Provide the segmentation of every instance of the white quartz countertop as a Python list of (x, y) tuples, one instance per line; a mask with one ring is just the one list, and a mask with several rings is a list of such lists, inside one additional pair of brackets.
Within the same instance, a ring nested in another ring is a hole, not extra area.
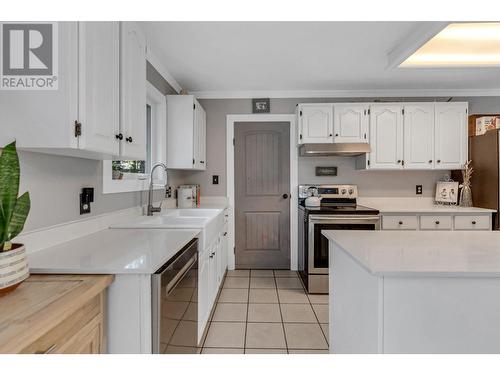
[(382, 214), (395, 213), (424, 213), (437, 214), (441, 213), (452, 214), (484, 214), (496, 212), (497, 210), (474, 207), (464, 207), (445, 205), (436, 205), (432, 198), (382, 198), (378, 197), (374, 198), (362, 197), (357, 200), (359, 204), (379, 210)]
[(483, 232), (467, 231), (451, 231), (447, 232), (435, 231), (341, 231), (327, 230), (322, 232), (330, 241), (330, 251), (332, 251), (332, 243), (340, 248), (371, 273), (378, 276), (398, 276), (409, 277), (413, 276), (464, 277), (500, 277), (500, 231)]
[(200, 233), (200, 229), (170, 229), (158, 230), (132, 229), (128, 230), (118, 229), (107, 229), (45, 249), (27, 255), (31, 273), (113, 274), (152, 274), (157, 270), (183, 247)]

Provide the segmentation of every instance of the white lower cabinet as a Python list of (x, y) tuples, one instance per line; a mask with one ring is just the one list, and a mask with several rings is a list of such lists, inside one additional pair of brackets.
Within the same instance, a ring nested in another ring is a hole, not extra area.
[(410, 213), (398, 214), (394, 213), (386, 214), (382, 214), (381, 223), (381, 230), (492, 230), (491, 213), (487, 212), (478, 214), (474, 213), (443, 213), (435, 214), (431, 212), (423, 212), (421, 213)]
[(200, 251), (199, 259), (198, 293), (198, 340), (202, 339), (219, 291), (222, 286), (222, 282), (227, 268), (227, 224), (224, 219), (224, 223), (217, 229), (217, 235), (210, 239), (204, 247), (203, 251)]

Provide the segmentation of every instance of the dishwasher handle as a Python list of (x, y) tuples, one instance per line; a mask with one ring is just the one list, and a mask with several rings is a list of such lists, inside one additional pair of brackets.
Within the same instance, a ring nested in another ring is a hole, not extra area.
[(166, 295), (168, 296), (177, 285), (181, 282), (184, 277), (190, 270), (197, 260), (198, 255), (194, 254), (189, 260), (179, 271), (168, 283), (166, 287)]

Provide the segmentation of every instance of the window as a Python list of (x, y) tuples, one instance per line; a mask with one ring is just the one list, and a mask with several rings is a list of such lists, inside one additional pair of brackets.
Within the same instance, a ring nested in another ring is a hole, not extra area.
[[(146, 123), (147, 155), (146, 160), (123, 160), (103, 161), (103, 193), (111, 193), (135, 191), (147, 190), (149, 187), (149, 176), (152, 166), (159, 162), (165, 162), (166, 156), (166, 99), (164, 95), (152, 85), (148, 81), (147, 86)], [(165, 172), (155, 171), (154, 182), (158, 189), (164, 188), (166, 180)]]

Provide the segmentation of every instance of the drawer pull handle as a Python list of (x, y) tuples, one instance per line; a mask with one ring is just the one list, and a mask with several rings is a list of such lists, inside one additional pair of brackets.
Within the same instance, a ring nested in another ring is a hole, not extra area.
[(475, 225), (476, 223), (476, 221), (472, 221), (472, 224)]
[(440, 224), (440, 221), (435, 221), (435, 224), (438, 225)]
[(403, 225), (403, 221), (399, 221), (398, 223), (399, 225)]
[(51, 345), (50, 347), (43, 351), (36, 351), (35, 354), (49, 354), (56, 348), (56, 344)]

